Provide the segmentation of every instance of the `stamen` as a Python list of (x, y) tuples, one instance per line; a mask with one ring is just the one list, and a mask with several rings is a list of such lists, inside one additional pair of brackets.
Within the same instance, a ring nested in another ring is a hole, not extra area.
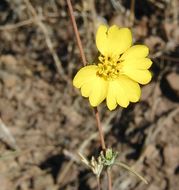
[(97, 75), (104, 78), (106, 80), (113, 80), (117, 78), (120, 74), (121, 67), (122, 65), (120, 64), (121, 62), (119, 58), (120, 57), (110, 56), (106, 56), (100, 55), (98, 58), (100, 62), (98, 65), (98, 70)]

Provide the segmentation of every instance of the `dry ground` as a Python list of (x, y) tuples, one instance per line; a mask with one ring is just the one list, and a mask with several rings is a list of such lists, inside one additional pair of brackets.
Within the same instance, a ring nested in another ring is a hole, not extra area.
[[(34, 0), (30, 1), (36, 12), (30, 7), (27, 0), (0, 0), (0, 7), (0, 117), (2, 121), (0, 121), (0, 190), (91, 190), (97, 188), (96, 180), (91, 172), (80, 163), (76, 153), (80, 150), (87, 156), (99, 153), (100, 148), (93, 111), (89, 106), (88, 101), (80, 96), (78, 91), (74, 89), (71, 82), (75, 73), (82, 65), (71, 24), (69, 18), (65, 1), (61, 0)], [(135, 43), (144, 43), (148, 45), (151, 51), (150, 55), (154, 63), (152, 67), (153, 81), (142, 89), (142, 97), (139, 103), (133, 104), (123, 111), (120, 107), (111, 114), (104, 105), (100, 106), (100, 113), (103, 126), (105, 130), (105, 137), (107, 145), (119, 151), (119, 159), (131, 165), (149, 181), (149, 185), (145, 185), (134, 176), (119, 168), (113, 168), (113, 190), (178, 190), (179, 184), (179, 105), (179, 66), (179, 14), (179, 4), (177, 0), (162, 0), (158, 1), (150, 0), (136, 0), (136, 6), (133, 14), (130, 1), (124, 0), (83, 0), (74, 0), (73, 3), (78, 26), (88, 61), (92, 62), (97, 53), (94, 40), (97, 24), (104, 22), (132, 28)], [(103, 189), (106, 189), (106, 176), (103, 174)]]

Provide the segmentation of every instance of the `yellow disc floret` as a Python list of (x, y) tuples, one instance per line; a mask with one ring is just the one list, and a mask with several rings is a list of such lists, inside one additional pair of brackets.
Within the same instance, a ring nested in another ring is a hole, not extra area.
[(100, 62), (99, 64), (98, 62), (98, 68), (97, 75), (104, 78), (106, 80), (112, 80), (116, 79), (119, 75), (121, 70), (121, 62), (118, 56), (117, 57), (115, 56), (106, 56), (100, 55), (98, 58)]

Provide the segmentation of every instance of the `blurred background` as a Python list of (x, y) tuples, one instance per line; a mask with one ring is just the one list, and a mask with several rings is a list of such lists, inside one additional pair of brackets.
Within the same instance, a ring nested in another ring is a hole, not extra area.
[[(89, 158), (93, 155), (98, 155), (100, 147), (95, 118), (87, 100), (81, 97), (79, 91), (72, 86), (72, 80), (78, 69), (82, 67), (82, 63), (67, 9), (66, 0), (0, 0), (0, 7), (0, 180), (1, 190), (86, 190), (97, 189), (97, 184), (94, 176), (80, 161), (77, 155), (79, 151)], [(112, 147), (120, 153), (118, 159), (131, 166), (148, 180), (150, 184), (146, 185), (133, 175), (118, 167), (113, 167), (112, 173), (113, 183), (113, 190), (178, 190), (179, 182), (179, 79), (179, 0), (173, 0), (80, 0), (74, 0), (72, 3), (84, 49), (88, 62), (92, 63), (97, 54), (95, 43), (95, 33), (99, 24), (104, 23), (111, 25), (115, 24), (121, 27), (131, 27), (135, 44), (146, 44), (150, 49), (150, 57), (153, 61), (152, 69), (153, 79), (151, 83), (142, 88), (142, 94), (141, 101), (131, 105), (126, 109), (119, 108), (110, 113), (104, 104), (99, 107), (100, 115), (105, 134), (105, 140), (108, 147)], [(102, 177), (102, 188), (106, 190), (106, 176), (105, 173)]]

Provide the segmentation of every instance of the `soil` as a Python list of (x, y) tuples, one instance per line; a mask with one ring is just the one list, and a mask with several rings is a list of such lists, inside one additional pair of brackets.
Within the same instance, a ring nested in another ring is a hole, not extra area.
[[(79, 151), (89, 158), (93, 155), (98, 155), (101, 149), (94, 114), (89, 105), (88, 100), (81, 97), (79, 91), (72, 86), (72, 80), (78, 69), (82, 67), (82, 63), (67, 9), (66, 1), (60, 0), (45, 1), (41, 0), (0, 0), (0, 7), (0, 141), (0, 190), (88, 190), (97, 189), (97, 183), (94, 175), (80, 160), (78, 156)], [(135, 44), (142, 43), (150, 47), (150, 56), (153, 62), (151, 70), (153, 74), (152, 82), (142, 88), (142, 96), (140, 102), (131, 105), (125, 109), (119, 108), (112, 112), (108, 111), (104, 103), (99, 108), (100, 116), (105, 133), (105, 139), (107, 146), (119, 152), (118, 160), (127, 163), (148, 180), (149, 184), (145, 184), (132, 174), (121, 168), (114, 166), (112, 170), (113, 190), (178, 190), (179, 184), (179, 87), (179, 24), (179, 2), (175, 0), (170, 1), (164, 0), (157, 1), (149, 0), (136, 0), (134, 12), (131, 6), (131, 2), (126, 0), (104, 0), (98, 1), (90, 0), (76, 0), (72, 1), (79, 30), (87, 59), (90, 64), (98, 53), (95, 44), (95, 34), (97, 27), (100, 23), (116, 24), (122, 27), (131, 27)], [(101, 181), (103, 190), (107, 189), (106, 176), (104, 172)], [(49, 49), (49, 39), (53, 49)], [(54, 54), (58, 56), (58, 60), (54, 60)], [(36, 13), (32, 11), (33, 7)]]

